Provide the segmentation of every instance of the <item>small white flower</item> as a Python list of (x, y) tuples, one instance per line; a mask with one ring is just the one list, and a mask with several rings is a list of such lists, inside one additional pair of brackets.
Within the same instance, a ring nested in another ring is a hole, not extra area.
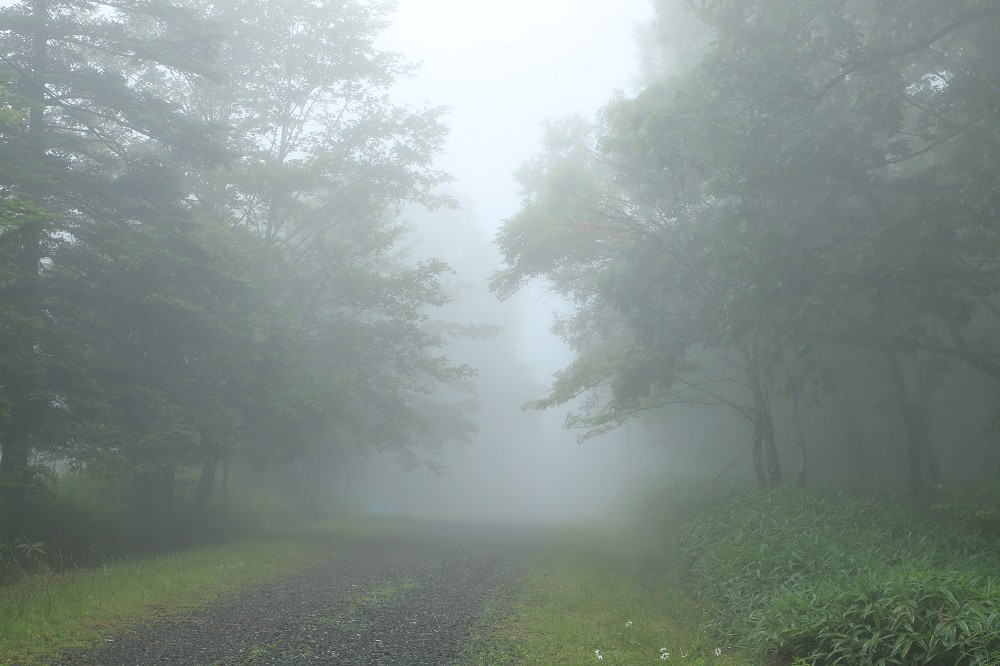
[(669, 656), (669, 652), (667, 648), (665, 647), (661, 647), (660, 651), (661, 653), (665, 653), (668, 657)]
[(661, 654), (660, 659), (662, 661), (667, 661), (669, 658), (669, 652), (666, 652)]
[(603, 655), (601, 654), (601, 650), (597, 649), (596, 651), (595, 649), (595, 655), (598, 661), (602, 661), (603, 659)]
[(625, 627), (627, 628), (633, 625), (633, 622), (634, 621), (630, 620), (626, 622)]
[(723, 651), (721, 647), (717, 647), (714, 651), (714, 655), (717, 657), (721, 656)]

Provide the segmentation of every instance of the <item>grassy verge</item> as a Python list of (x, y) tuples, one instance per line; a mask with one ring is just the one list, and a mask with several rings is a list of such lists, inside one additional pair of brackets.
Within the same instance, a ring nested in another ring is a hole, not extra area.
[(29, 663), (43, 661), (63, 651), (92, 644), (121, 626), (155, 615), (172, 613), (206, 604), (223, 594), (229, 594), (288, 575), (323, 557), (343, 553), (390, 532), (407, 529), (405, 522), (390, 520), (343, 519), (327, 523), (284, 528), (261, 539), (189, 550), (154, 558), (126, 560), (94, 570), (57, 575), (34, 575), (0, 590), (0, 663)]
[(632, 544), (613, 539), (610, 535), (596, 530), (574, 529), (558, 533), (526, 568), (521, 591), (487, 609), (488, 639), (474, 640), (465, 662), (482, 664), (521, 663), (532, 664), (648, 664), (660, 661), (670, 664), (740, 664), (702, 630), (705, 622), (702, 612), (671, 579), (648, 576), (648, 571), (636, 566)]
[(1000, 562), (996, 540), (956, 522), (946, 522), (893, 500), (857, 495), (829, 488), (780, 488), (735, 493), (714, 503), (684, 525), (676, 540), (689, 566), (693, 590), (709, 607), (713, 632), (763, 658), (806, 663), (885, 664), (1000, 664)]

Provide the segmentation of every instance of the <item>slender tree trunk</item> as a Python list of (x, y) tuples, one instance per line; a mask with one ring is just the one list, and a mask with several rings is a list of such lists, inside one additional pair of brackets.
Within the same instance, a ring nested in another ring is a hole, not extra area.
[(770, 406), (765, 395), (763, 404), (759, 412), (759, 417), (761, 421), (761, 431), (764, 449), (764, 458), (768, 481), (771, 486), (781, 483), (782, 477), (780, 462), (776, 445)]
[(761, 487), (768, 485), (768, 479), (763, 460), (763, 440), (758, 428), (755, 425), (752, 443), (753, 464), (756, 480)]
[(909, 397), (904, 376), (896, 355), (887, 344), (881, 349), (889, 371), (890, 382), (897, 397), (901, 416), (907, 435), (907, 448), (911, 494), (918, 496), (922, 495), (924, 490), (921, 457), (924, 447), (922, 443), (926, 436), (926, 431), (922, 435), (917, 413)]
[(192, 503), (192, 514), (196, 516), (203, 514), (207, 506), (208, 502), (214, 493), (219, 460), (215, 458), (204, 460), (196, 487)]
[(753, 440), (753, 460), (756, 479), (761, 486), (781, 483), (780, 461), (776, 446), (770, 404), (760, 371), (760, 351), (755, 341), (752, 346), (744, 346), (741, 350), (746, 362), (745, 374), (747, 383), (752, 392), (754, 403), (752, 420), (754, 428)]

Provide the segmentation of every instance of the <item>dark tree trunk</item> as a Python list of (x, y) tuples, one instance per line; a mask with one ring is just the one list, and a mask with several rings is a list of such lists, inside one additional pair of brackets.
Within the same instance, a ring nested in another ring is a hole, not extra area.
[(924, 489), (921, 457), (926, 447), (924, 443), (927, 437), (926, 428), (921, 429), (921, 422), (915, 409), (909, 397), (903, 373), (896, 355), (889, 346), (882, 346), (882, 353), (888, 367), (890, 382), (897, 398), (901, 416), (907, 435), (907, 445), (910, 491), (915, 497), (923, 494)]
[(207, 507), (208, 502), (214, 494), (219, 460), (214, 458), (204, 461), (202, 467), (196, 487), (192, 503), (192, 513), (195, 515), (201, 515)]
[(781, 483), (782, 477), (780, 462), (776, 445), (772, 419), (769, 405), (765, 402), (762, 414), (763, 423), (761, 428), (764, 447), (764, 454), (766, 470), (769, 484), (774, 485)]
[(777, 452), (770, 404), (760, 369), (760, 350), (755, 342), (754, 345), (743, 348), (742, 352), (746, 362), (746, 380), (752, 392), (754, 401), (753, 419), (754, 433), (753, 438), (754, 468), (758, 483), (762, 485), (774, 485), (781, 482), (780, 460)]
[[(769, 400), (763, 386), (756, 379), (758, 374), (754, 373), (752, 388), (755, 402), (754, 417), (755, 437), (760, 443), (763, 472), (763, 484), (768, 485), (774, 485), (780, 483), (782, 479), (779, 459), (775, 441), (774, 429)], [(758, 480), (761, 481), (761, 475), (758, 470)], [(755, 450), (758, 445), (755, 441)]]
[(758, 483), (762, 487), (768, 485), (768, 479), (763, 460), (763, 443), (761, 435), (759, 431), (755, 426), (752, 442), (752, 452), (755, 477)]

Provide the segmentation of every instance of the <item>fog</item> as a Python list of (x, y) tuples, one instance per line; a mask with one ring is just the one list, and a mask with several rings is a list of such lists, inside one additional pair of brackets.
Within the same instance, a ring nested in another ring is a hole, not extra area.
[(414, 0), (328, 3), (317, 0), (188, 0), (171, 4), (0, 1), (3, 30), (0, 203), (0, 302), (12, 323), (0, 355), (11, 380), (0, 389), (0, 498), (17, 508), (48, 488), (44, 474), (91, 476), (124, 505), (150, 540), (180, 524), (178, 505), (195, 526), (210, 508), (227, 511), (228, 473), (320, 512), (343, 505), (462, 519), (545, 520), (591, 516), (642, 484), (675, 475), (754, 477), (760, 485), (832, 478), (921, 495), (945, 482), (975, 482), (1000, 461), (994, 442), (998, 399), (995, 162), (993, 42), (975, 7), (959, 22), (900, 3), (885, 15), (860, 2), (841, 9), (807, 0), (747, 17), (739, 3)]
[(999, 650), (1000, 412), (1000, 4), (981, 0), (618, 0), (0, 0), (0, 651), (0, 662), (126, 663), (145, 653), (150, 663), (353, 662), (654, 663), (994, 663)]
[(438, 162), (457, 179), (445, 189), (461, 203), (459, 212), (412, 213), (417, 255), (442, 257), (455, 269), (454, 285), (459, 299), (438, 316), (471, 324), (500, 324), (504, 332), (495, 339), (465, 342), (449, 352), (455, 360), (478, 368), (479, 404), (474, 418), (480, 430), (472, 443), (432, 455), (447, 470), (441, 475), (425, 467), (403, 470), (392, 452), (368, 459), (354, 485), (360, 504), (428, 515), (468, 519), (547, 520), (592, 515), (607, 507), (634, 479), (638, 467), (650, 478), (655, 472), (642, 460), (659, 456), (644, 443), (625, 444), (629, 436), (618, 433), (579, 445), (575, 432), (563, 429), (564, 411), (529, 412), (521, 405), (546, 393), (554, 372), (570, 363), (573, 354), (550, 330), (562, 303), (541, 284), (502, 304), (488, 290), (487, 281), (502, 260), (492, 241), (501, 221), (516, 212), (520, 195), (512, 173), (539, 148), (543, 122), (569, 114), (595, 115), (615, 90), (630, 90), (638, 74), (637, 30), (653, 13), (646, 1), (585, 4), (561, 0), (546, 2), (462, 2), (458, 0), (401, 0), (381, 43), (420, 66), (415, 75), (397, 83), (391, 95), (412, 105), (445, 105), (450, 138)]

